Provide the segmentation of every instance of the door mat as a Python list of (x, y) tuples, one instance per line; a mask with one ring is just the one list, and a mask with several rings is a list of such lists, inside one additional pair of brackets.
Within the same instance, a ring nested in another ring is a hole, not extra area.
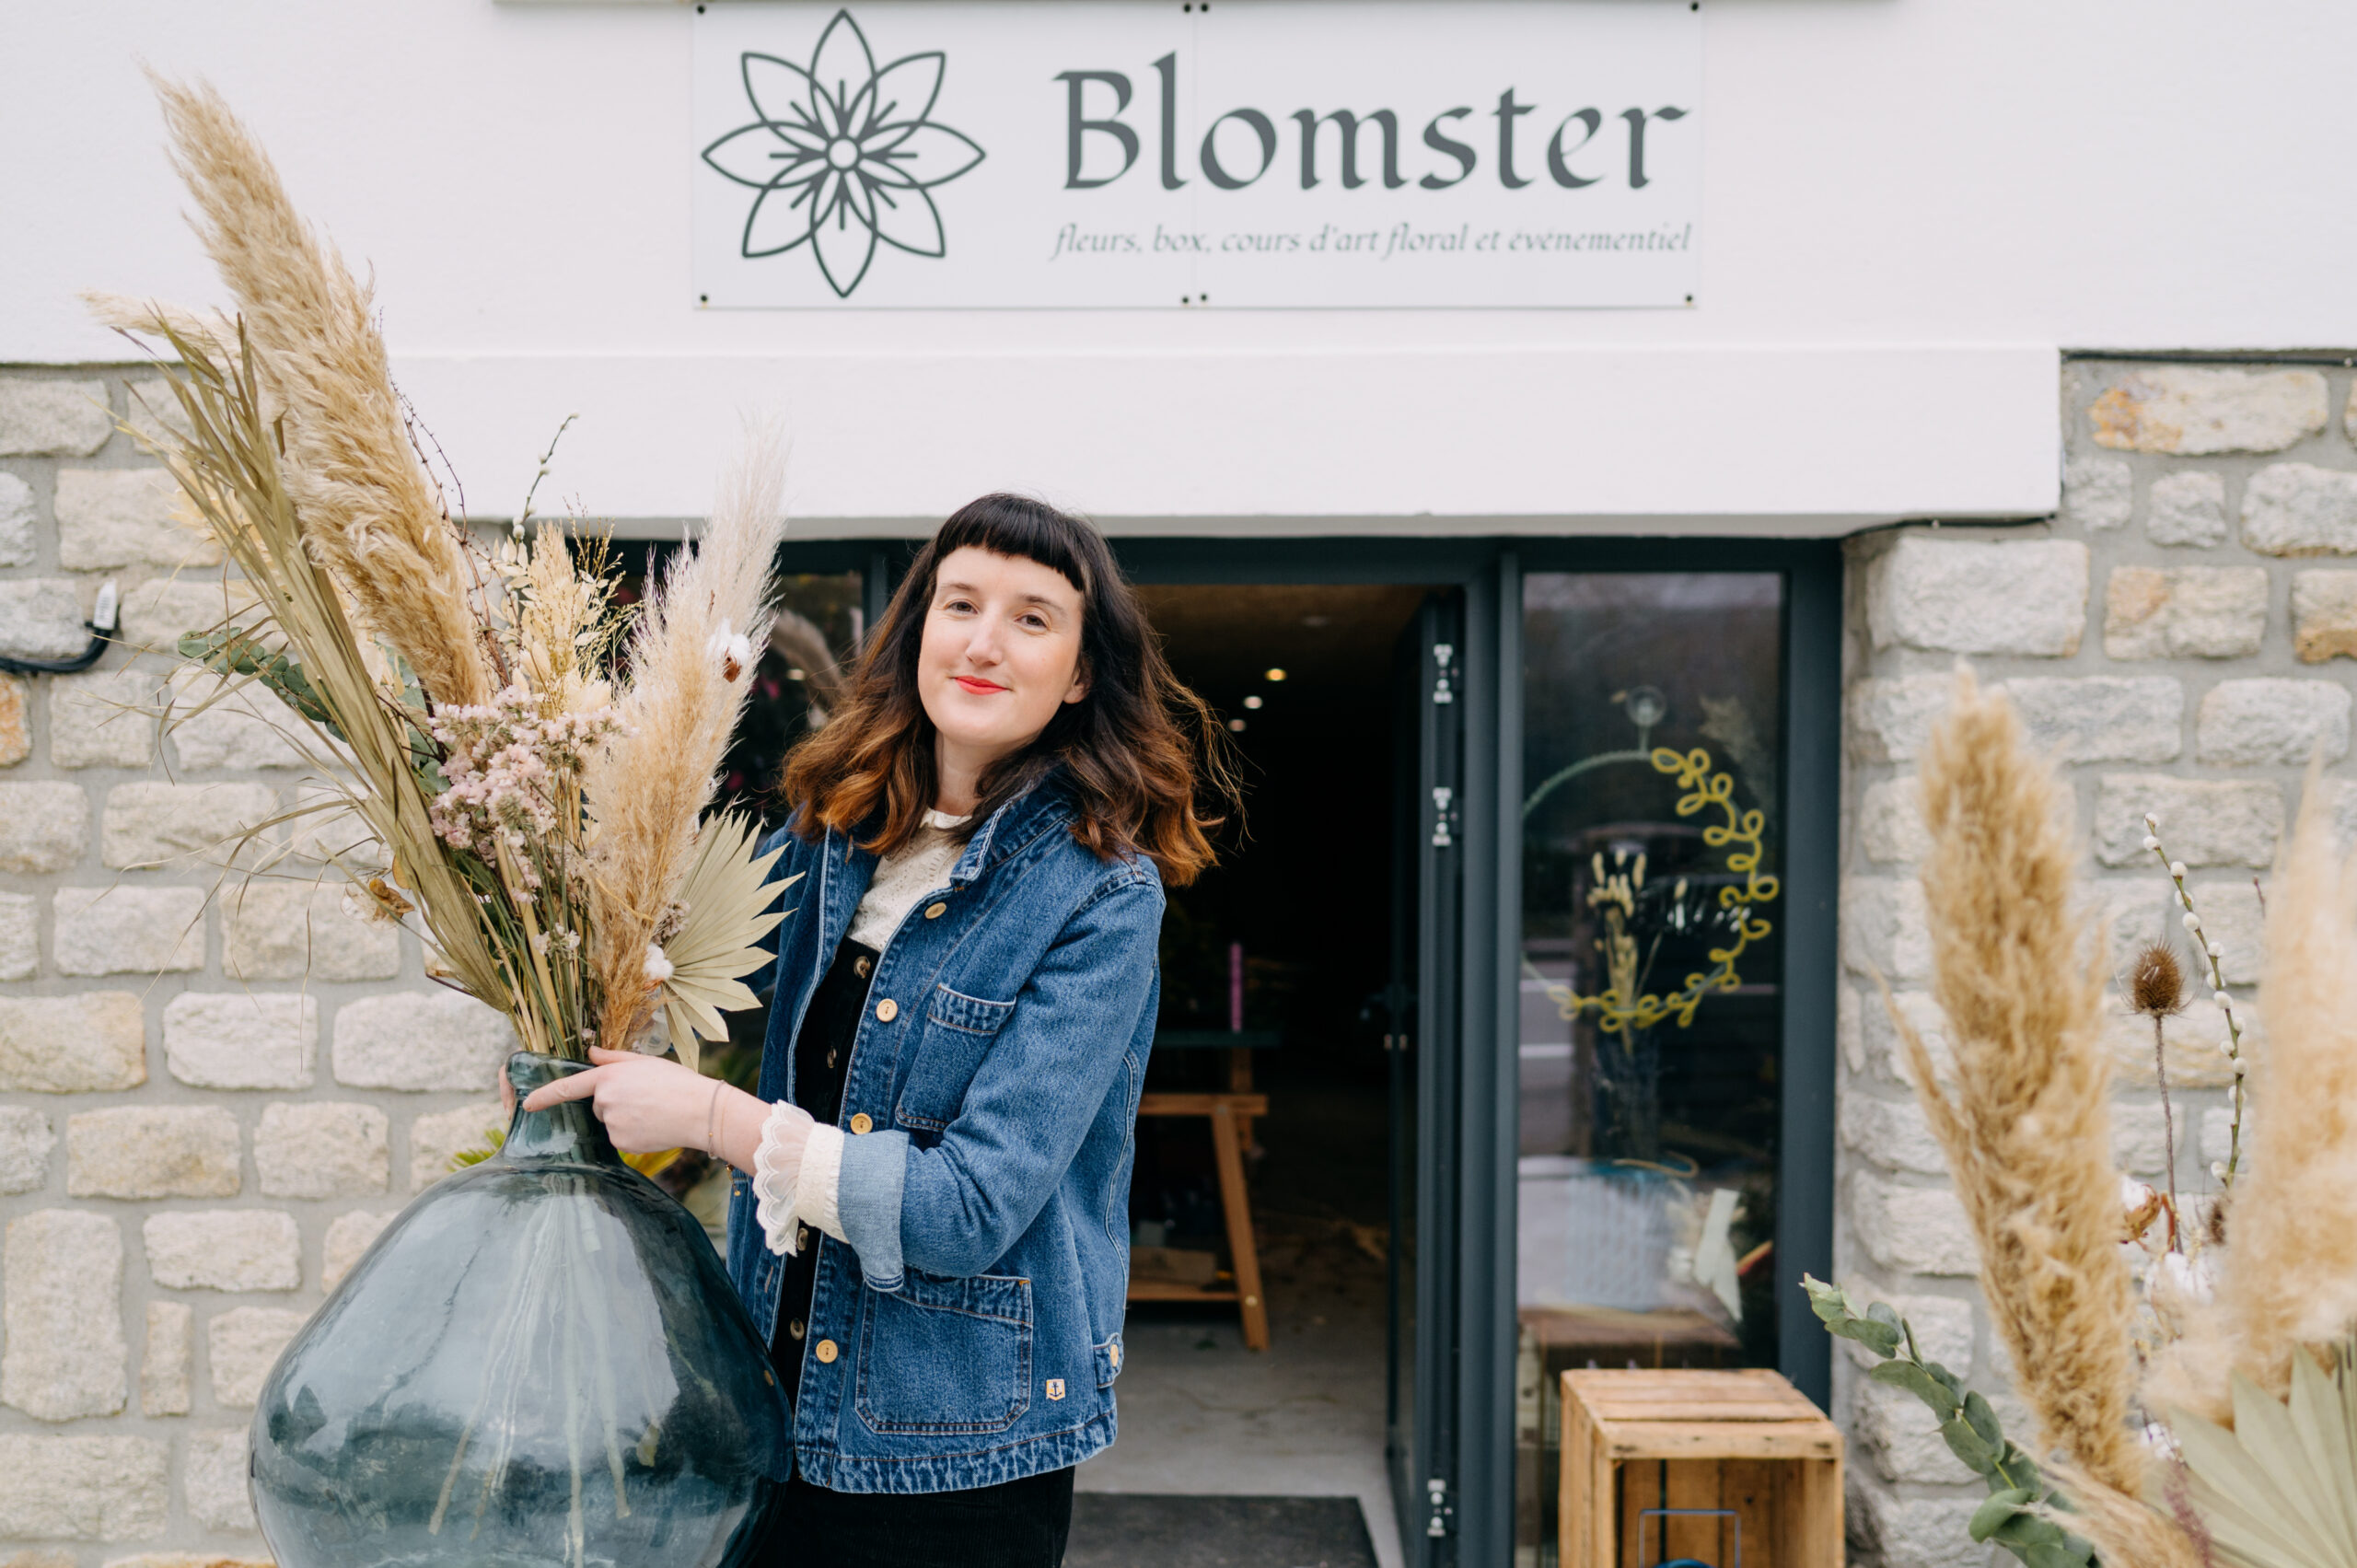
[(1189, 1495), (1082, 1493), (1076, 1493), (1064, 1568), (1376, 1568), (1376, 1556), (1359, 1502), (1353, 1497)]

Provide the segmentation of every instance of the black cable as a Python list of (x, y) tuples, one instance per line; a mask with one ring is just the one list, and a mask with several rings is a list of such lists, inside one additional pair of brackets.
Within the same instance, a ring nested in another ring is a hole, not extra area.
[(81, 672), (95, 665), (113, 641), (118, 623), (118, 596), (115, 583), (110, 579), (100, 587), (92, 620), (84, 623), (92, 638), (82, 655), (64, 659), (27, 659), (0, 655), (0, 672), (15, 675), (61, 674)]

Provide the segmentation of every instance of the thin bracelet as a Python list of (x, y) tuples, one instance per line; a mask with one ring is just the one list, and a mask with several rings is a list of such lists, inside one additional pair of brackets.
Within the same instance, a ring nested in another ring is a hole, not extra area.
[(708, 1104), (706, 1154), (717, 1155), (715, 1127), (717, 1105), (725, 1084), (716, 1080), (714, 1085), (713, 1094)]

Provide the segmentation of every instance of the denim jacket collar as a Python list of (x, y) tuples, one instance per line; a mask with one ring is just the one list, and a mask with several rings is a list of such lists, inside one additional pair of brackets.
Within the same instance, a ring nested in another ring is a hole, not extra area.
[(1039, 834), (1062, 826), (1072, 819), (1074, 809), (1060, 767), (1049, 772), (997, 809), (970, 838), (949, 877), (955, 886), (970, 885), (993, 865), (1032, 842)]

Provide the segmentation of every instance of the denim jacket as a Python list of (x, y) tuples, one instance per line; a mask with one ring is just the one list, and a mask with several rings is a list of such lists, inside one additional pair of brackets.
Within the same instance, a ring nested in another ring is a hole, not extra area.
[[(1136, 1111), (1155, 1020), (1163, 889), (1155, 866), (1144, 857), (1101, 861), (1071, 835), (1072, 804), (1053, 778), (1003, 807), (971, 836), (945, 887), (917, 900), (880, 953), (845, 1074), (838, 1213), (849, 1245), (823, 1237), (793, 1414), (796, 1461), (807, 1481), (846, 1493), (923, 1493), (977, 1488), (1076, 1464), (1113, 1441), (1128, 1263), (1128, 1203)], [(816, 844), (782, 830), (763, 849), (784, 848), (772, 880), (802, 875), (781, 900), (794, 912), (776, 930), (776, 982), (759, 1082), (762, 1099), (792, 1098), (793, 1043), (809, 1001), (872, 878), (878, 858), (832, 830)], [(747, 1178), (734, 1182), (727, 1235), (730, 1276), (766, 1341), (774, 1342), (784, 1260), (767, 1250)]]

